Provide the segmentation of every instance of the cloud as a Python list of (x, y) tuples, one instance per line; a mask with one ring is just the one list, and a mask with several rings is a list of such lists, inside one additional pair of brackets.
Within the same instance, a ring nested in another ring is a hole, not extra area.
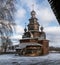
[[(60, 43), (59, 45), (60, 39), (60, 27), (55, 26), (53, 27), (45, 27), (44, 30), (45, 34), (46, 32), (46, 36), (49, 41), (49, 46), (60, 47)], [(16, 30), (16, 34), (13, 36), (11, 36), (11, 39), (15, 39), (20, 40), (22, 37), (24, 30), (25, 29), (21, 26), (17, 25), (16, 27), (15, 25)]]
[[(53, 13), (53, 12), (50, 7), (48, 2), (46, 1), (48, 0), (43, 0), (42, 3), (38, 3), (38, 0), (28, 0), (30, 1), (24, 0), (20, 0), (20, 7), (16, 13), (17, 20), (18, 20), (20, 24), (21, 20), (22, 20), (22, 22), (24, 22), (27, 21), (23, 19), (27, 19), (26, 16), (29, 16), (28, 13), (31, 12), (32, 8), (32, 4), (34, 4), (34, 9), (36, 12), (36, 17), (38, 18), (38, 22), (39, 22), (41, 26), (42, 24), (45, 28), (44, 31), (46, 32), (47, 38), (48, 39), (50, 40), (50, 45), (57, 46), (55, 45), (59, 46), (60, 38), (60, 27), (59, 26), (57, 27), (58, 26), (52, 27), (51, 26), (49, 27), (50, 22), (51, 23), (54, 24), (55, 22), (57, 24), (58, 23), (54, 14)], [(19, 39), (22, 38), (22, 35), (24, 31), (24, 29), (23, 25), (18, 26), (20, 25), (18, 25), (14, 28), (16, 28), (16, 35), (12, 37)], [(21, 23), (23, 24), (25, 23)], [(28, 12), (27, 13), (27, 11), (28, 11)], [(18, 19), (18, 18), (19, 18), (20, 19)], [(17, 22), (16, 21), (16, 23), (17, 23)], [(52, 22), (53, 22), (54, 23), (52, 23)]]
[(20, 1), (20, 3), (23, 3), (23, 6), (28, 6), (26, 7), (30, 9), (28, 10), (32, 10), (32, 4), (35, 4), (36, 2), (36, 0), (28, 0), (30, 1), (24, 0), (25, 1), (21, 0)]
[(20, 18), (24, 18), (26, 13), (26, 10), (20, 7), (20, 9), (18, 9), (16, 13), (16, 17), (22, 19)]
[(45, 22), (46, 24), (53, 21), (55, 18), (55, 17), (52, 12), (52, 11), (49, 10), (49, 8), (43, 8), (45, 9), (41, 9), (37, 11), (37, 15), (39, 19), (41, 22), (42, 23), (43, 21), (43, 25)]
[(24, 28), (20, 25), (17, 25), (15, 26), (16, 34), (22, 34), (24, 32)]
[(32, 4), (34, 4), (34, 10), (35, 10), (37, 14), (37, 18), (39, 19), (40, 24), (44, 26), (48, 26), (50, 23), (54, 22), (58, 23), (57, 22), (56, 18), (51, 9), (48, 2), (49, 1), (43, 0), (41, 4), (41, 1), (39, 5), (38, 2), (38, 0), (28, 0), (30, 1), (24, 0), (25, 1), (21, 0), (20, 1), (20, 3), (23, 3), (23, 6), (26, 6), (28, 10), (29, 9), (31, 12), (32, 8)]
[[(59, 45), (60, 39), (60, 27), (55, 26), (53, 27), (48, 27), (44, 28), (44, 32), (46, 32), (46, 36), (49, 41), (49, 46), (60, 47), (60, 43)], [(23, 32), (23, 27), (19, 26), (16, 27), (17, 35), (16, 35), (11, 38), (16, 39), (21, 39), (24, 31)]]
[(15, 36), (11, 36), (10, 39), (14, 39), (19, 40), (22, 38), (22, 35), (13, 35)]
[[(18, 40), (21, 39), (24, 32), (24, 28), (21, 26), (20, 25), (16, 25), (14, 27), (15, 28), (15, 31), (14, 32), (16, 33), (14, 35), (10, 37), (11, 39), (16, 39)], [(15, 31), (16, 31), (16, 32)]]
[(43, 30), (46, 32), (50, 34), (59, 35), (60, 33), (60, 26), (54, 26), (50, 27), (47, 27)]
[(56, 27), (48, 27), (43, 30), (46, 32), (47, 38), (50, 42), (49, 43), (50, 46), (59, 47), (60, 47), (60, 27), (54, 26)]

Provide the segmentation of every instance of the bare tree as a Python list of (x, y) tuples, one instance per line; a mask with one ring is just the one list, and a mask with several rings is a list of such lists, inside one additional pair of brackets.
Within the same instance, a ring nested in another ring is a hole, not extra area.
[(9, 40), (9, 36), (11, 36), (13, 32), (13, 24), (16, 24), (12, 21), (14, 21), (14, 12), (17, 10), (15, 8), (16, 0), (0, 0), (0, 38), (2, 42), (1, 42), (3, 47), (6, 53), (7, 46), (11, 44), (12, 43), (10, 38)]
[(3, 46), (4, 52), (6, 52), (8, 47), (11, 46), (12, 42), (9, 38), (9, 37), (1, 39), (4, 40), (2, 44)]

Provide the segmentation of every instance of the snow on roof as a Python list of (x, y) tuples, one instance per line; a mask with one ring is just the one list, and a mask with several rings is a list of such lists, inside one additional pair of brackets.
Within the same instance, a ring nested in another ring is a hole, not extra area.
[(37, 38), (28, 37), (27, 38), (23, 38), (22, 40), (27, 39), (35, 39)]
[(32, 46), (36, 45), (37, 47), (37, 45), (42, 46), (42, 44), (36, 43), (22, 43), (19, 45), (20, 46), (15, 49), (22, 49), (26, 47), (27, 46), (32, 45)]

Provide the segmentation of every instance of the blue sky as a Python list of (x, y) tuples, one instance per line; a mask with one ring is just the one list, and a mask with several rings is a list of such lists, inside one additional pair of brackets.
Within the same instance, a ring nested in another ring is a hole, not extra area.
[(32, 10), (32, 4), (34, 4), (34, 9), (36, 13), (36, 17), (38, 18), (38, 23), (39, 21), (40, 25), (44, 27), (44, 31), (46, 32), (47, 38), (48, 39), (50, 40), (50, 47), (51, 45), (54, 46), (60, 46), (59, 41), (60, 43), (59, 39), (60, 41), (60, 27), (54, 14), (53, 15), (53, 11), (52, 11), (50, 6), (47, 0), (17, 0), (18, 2), (18, 4), (16, 6), (17, 11), (15, 15), (16, 15), (15, 20), (15, 21), (17, 25), (15, 26), (16, 32), (14, 36), (10, 38), (21, 39), (22, 36), (24, 31), (25, 24), (26, 22), (26, 26), (29, 22), (29, 18), (32, 16), (30, 14)]

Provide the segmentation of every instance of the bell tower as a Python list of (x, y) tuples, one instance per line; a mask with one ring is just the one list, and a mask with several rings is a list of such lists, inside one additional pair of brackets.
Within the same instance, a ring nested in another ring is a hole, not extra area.
[(31, 18), (29, 19), (28, 30), (33, 31), (38, 31), (39, 29), (39, 23), (37, 22), (38, 20), (36, 17), (36, 13), (33, 9), (31, 12)]
[(35, 13), (34, 8), (31, 12), (31, 18), (29, 19), (28, 30), (29, 31), (33, 34), (33, 37), (38, 37), (39, 35), (39, 26), (40, 26), (38, 22), (38, 19), (36, 17), (36, 11)]

